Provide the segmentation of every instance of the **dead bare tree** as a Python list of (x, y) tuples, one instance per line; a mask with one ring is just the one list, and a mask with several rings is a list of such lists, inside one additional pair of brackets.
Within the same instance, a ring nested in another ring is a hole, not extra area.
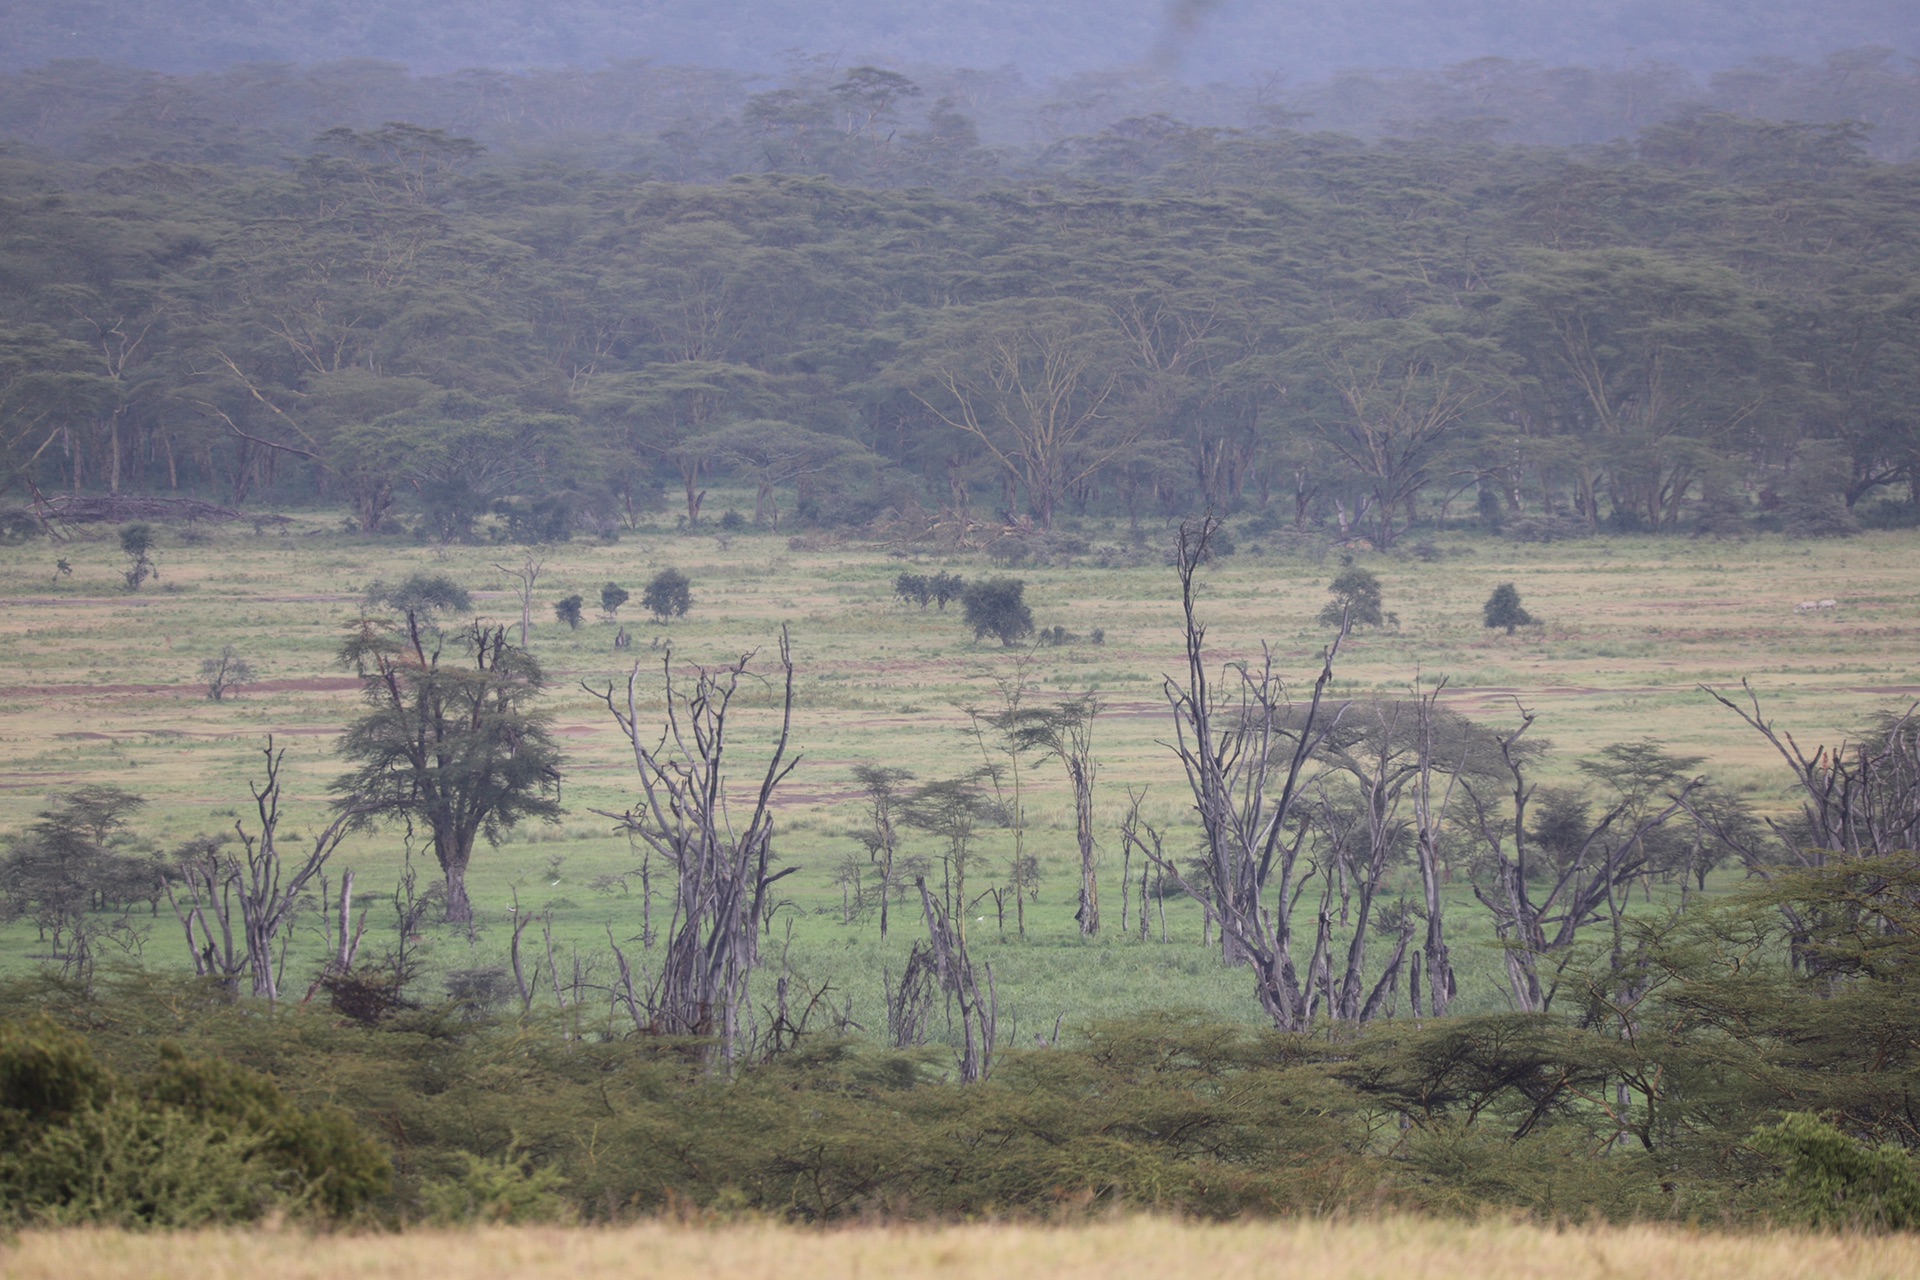
[[(249, 831), (244, 819), (235, 819), (237, 845), (200, 841), (181, 865), (189, 901), (183, 906), (169, 884), (168, 896), (182, 925), (198, 973), (235, 983), (243, 973), (249, 976), (254, 997), (277, 1001), (286, 926), (300, 908), (306, 886), (321, 872), (359, 815), (356, 810), (343, 810), (313, 838), (310, 846), (297, 862), (283, 858), (278, 844), (284, 748), (276, 748), (270, 736), (265, 748), (265, 783), (249, 783), (258, 818), (258, 831)], [(349, 872), (342, 885), (340, 939), (335, 958), (350, 966), (359, 935), (348, 936), (353, 878)], [(240, 925), (237, 946), (234, 924)]]
[(1076, 918), (1083, 936), (1096, 936), (1100, 927), (1100, 908), (1094, 831), (1093, 786), (1097, 770), (1092, 753), (1092, 726), (1102, 707), (1097, 697), (1090, 693), (1050, 708), (1013, 711), (1010, 726), (1013, 740), (1020, 750), (1036, 750), (1057, 760), (1066, 768), (1074, 793), (1077, 843), (1082, 877)]
[(630, 744), (642, 795), (626, 813), (599, 813), (613, 819), (674, 869), (675, 896), (663, 954), (647, 1003), (653, 1014), (648, 1029), (661, 1034), (714, 1037), (721, 1061), (731, 1064), (744, 1045), (742, 1024), (751, 974), (759, 962), (758, 934), (771, 886), (798, 867), (773, 870), (773, 796), (799, 760), (787, 760), (794, 694), (794, 674), (789, 637), (784, 627), (780, 635), (781, 711), (778, 733), (743, 822), (736, 822), (729, 797), (731, 714), (754, 651), (720, 667), (696, 667), (690, 685), (675, 681), (671, 649), (663, 660), (665, 722), (657, 739), (643, 727), (640, 667), (629, 673), (624, 698), (616, 698), (612, 687), (596, 692)]
[(985, 996), (981, 993), (963, 931), (955, 929), (951, 911), (931, 893), (924, 877), (916, 877), (929, 937), (929, 948), (932, 970), (958, 1017), (962, 1039), (959, 1067), (963, 1084), (984, 1080), (991, 1070), (997, 1031), (997, 999), (990, 962), (984, 966), (987, 988)]
[(1165, 853), (1160, 835), (1140, 817), (1137, 797), (1123, 827), (1123, 836), (1147, 861), (1206, 906), (1220, 925), (1224, 959), (1253, 968), (1258, 1003), (1279, 1029), (1297, 1032), (1311, 1022), (1310, 996), (1294, 961), (1293, 922), (1301, 851), (1308, 827), (1293, 820), (1295, 806), (1307, 789), (1306, 770), (1338, 724), (1341, 712), (1323, 707), (1341, 638), (1329, 644), (1307, 705), (1297, 707), (1275, 669), (1272, 651), (1264, 647), (1261, 662), (1232, 664), (1233, 679), (1227, 692), (1214, 689), (1204, 648), (1206, 629), (1196, 615), (1195, 579), (1219, 520), (1209, 516), (1180, 526), (1176, 544), (1176, 566), (1181, 583), (1187, 668), (1183, 683), (1167, 677), (1163, 687), (1174, 718), (1175, 740), (1168, 744), (1183, 764), (1203, 833), (1203, 872), (1192, 874)]
[(1766, 825), (1772, 841), (1761, 841), (1702, 808), (1693, 815), (1738, 853), (1751, 871), (1765, 876), (1773, 866), (1821, 867), (1836, 856), (1851, 858), (1879, 856), (1920, 847), (1920, 702), (1883, 719), (1875, 731), (1833, 747), (1819, 746), (1809, 754), (1788, 731), (1778, 730), (1765, 718), (1756, 692), (1743, 680), (1747, 706), (1742, 706), (1712, 688), (1700, 687), (1766, 739), (1793, 771), (1801, 799), (1802, 828), (1797, 829), (1770, 819)]
[(495, 563), (494, 567), (515, 583), (520, 600), (522, 613), (519, 629), (519, 644), (523, 649), (527, 646), (532, 614), (532, 602), (537, 582), (544, 569), (544, 557), (536, 549), (528, 548), (519, 565)]

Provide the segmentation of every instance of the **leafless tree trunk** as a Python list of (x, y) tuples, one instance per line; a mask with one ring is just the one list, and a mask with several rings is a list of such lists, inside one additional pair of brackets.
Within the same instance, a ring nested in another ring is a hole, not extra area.
[(971, 1084), (985, 1079), (991, 1070), (997, 1031), (997, 997), (990, 963), (984, 967), (988, 991), (982, 997), (964, 935), (955, 929), (949, 910), (932, 896), (924, 877), (915, 877), (929, 934), (929, 951), (935, 976), (958, 1012), (962, 1035), (962, 1048), (959, 1063), (962, 1082)]
[[(298, 907), (305, 888), (320, 873), (359, 814), (346, 809), (314, 838), (311, 847), (296, 865), (284, 862), (277, 843), (281, 792), (280, 773), (285, 752), (269, 738), (265, 749), (266, 777), (264, 784), (249, 783), (259, 820), (258, 834), (249, 832), (243, 819), (235, 822), (240, 852), (229, 854), (223, 846), (210, 844), (183, 865), (189, 898), (185, 908), (174, 898), (173, 906), (187, 936), (197, 972), (235, 982), (242, 973), (250, 975), (252, 995), (272, 1002), (280, 996), (274, 946)], [(342, 891), (339, 953), (350, 963), (359, 934), (348, 937), (352, 879), (349, 873)], [(209, 911), (220, 926), (218, 938), (207, 924)], [(240, 940), (234, 943), (237, 912)]]
[(522, 611), (519, 633), (519, 645), (523, 649), (527, 646), (532, 614), (532, 603), (537, 581), (544, 569), (544, 557), (529, 548), (524, 557), (522, 564), (517, 567), (496, 563), (494, 567), (517, 584)]
[(1302, 1030), (1310, 1023), (1310, 994), (1294, 964), (1291, 918), (1299, 885), (1295, 874), (1306, 827), (1288, 822), (1305, 787), (1302, 775), (1341, 717), (1322, 708), (1340, 638), (1328, 647), (1308, 705), (1297, 709), (1274, 670), (1271, 649), (1259, 665), (1235, 664), (1233, 690), (1223, 696), (1213, 689), (1204, 652), (1205, 629), (1196, 616), (1194, 580), (1219, 521), (1211, 517), (1181, 526), (1175, 551), (1185, 620), (1187, 671), (1184, 684), (1169, 678), (1163, 687), (1175, 720), (1174, 748), (1185, 769), (1204, 836), (1204, 873), (1195, 878), (1164, 853), (1159, 834), (1140, 818), (1138, 796), (1123, 826), (1123, 836), (1151, 863), (1206, 906), (1219, 922), (1224, 959), (1252, 967), (1258, 1001), (1277, 1028)]
[(631, 745), (642, 796), (624, 815), (607, 813), (675, 870), (675, 898), (661, 966), (650, 1003), (656, 1012), (653, 1029), (663, 1034), (715, 1037), (721, 1060), (732, 1063), (743, 1045), (741, 1021), (751, 974), (759, 962), (758, 931), (771, 885), (799, 868), (773, 869), (773, 796), (798, 761), (787, 759), (793, 703), (794, 672), (788, 635), (782, 628), (778, 655), (783, 674), (780, 727), (744, 822), (736, 822), (727, 792), (732, 703), (754, 655), (751, 651), (729, 665), (696, 668), (690, 687), (676, 683), (670, 650), (663, 662), (665, 725), (656, 741), (642, 727), (639, 666), (630, 673), (624, 698), (617, 699), (611, 688), (598, 694)]
[(1795, 831), (1769, 820), (1775, 840), (1769, 848), (1729, 828), (1712, 813), (1698, 811), (1693, 815), (1741, 855), (1749, 869), (1764, 875), (1773, 865), (1823, 866), (1830, 857), (1879, 856), (1920, 847), (1920, 703), (1886, 719), (1877, 733), (1833, 747), (1817, 747), (1810, 756), (1789, 733), (1777, 730), (1764, 716), (1756, 693), (1743, 681), (1748, 705), (1744, 708), (1712, 688), (1701, 687), (1767, 740), (1792, 769), (1801, 795), (1805, 831)]

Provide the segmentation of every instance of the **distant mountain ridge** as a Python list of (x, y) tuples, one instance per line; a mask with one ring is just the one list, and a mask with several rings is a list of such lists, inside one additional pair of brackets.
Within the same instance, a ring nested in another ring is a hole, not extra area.
[(1920, 6), (1907, 0), (1701, 0), (1685, 5), (1639, 0), (1319, 0), (1110, 0), (1041, 4), (1026, 0), (435, 0), (184, 0), (164, 5), (116, 0), (0, 0), (0, 69), (13, 70), (82, 57), (175, 73), (257, 62), (311, 63), (373, 56), (432, 73), (467, 67), (593, 67), (633, 59), (779, 74), (807, 58), (984, 67), (1015, 66), (1031, 77), (1048, 78), (1101, 69), (1149, 65), (1191, 81), (1324, 76), (1347, 67), (1435, 68), (1487, 56), (1604, 68), (1664, 61), (1701, 74), (1772, 56), (1811, 59), (1842, 49), (1877, 46), (1920, 57)]

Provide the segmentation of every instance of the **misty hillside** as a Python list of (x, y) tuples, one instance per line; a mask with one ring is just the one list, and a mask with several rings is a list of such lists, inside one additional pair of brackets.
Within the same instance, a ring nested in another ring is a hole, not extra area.
[(1014, 0), (430, 0), (184, 0), (164, 5), (116, 0), (7, 0), (0, 4), (0, 68), (16, 69), (82, 57), (165, 71), (191, 71), (247, 62), (315, 62), (376, 56), (430, 72), (470, 67), (599, 66), (632, 58), (777, 73), (799, 57), (995, 68), (1010, 65), (1041, 79), (1098, 69), (1151, 65), (1193, 81), (1278, 75), (1317, 78), (1353, 67), (1434, 68), (1486, 56), (1600, 67), (1662, 62), (1705, 73), (1768, 57), (1816, 58), (1842, 49), (1875, 46), (1920, 56), (1920, 6), (1904, 0), (1699, 0), (1679, 5), (1637, 0), (1328, 0), (1136, 0), (1043, 4)]

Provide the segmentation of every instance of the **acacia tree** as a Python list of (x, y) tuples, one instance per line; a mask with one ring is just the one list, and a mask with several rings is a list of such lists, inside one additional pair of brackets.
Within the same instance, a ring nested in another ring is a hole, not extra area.
[(1093, 723), (1102, 708), (1098, 698), (1090, 693), (1051, 708), (1012, 711), (1008, 728), (1018, 749), (1039, 751), (1060, 761), (1068, 773), (1075, 797), (1076, 835), (1082, 875), (1077, 920), (1084, 937), (1099, 933), (1100, 913), (1095, 841), (1093, 833), (1093, 784), (1097, 770), (1092, 754)]
[(1220, 927), (1223, 958), (1252, 967), (1257, 1000), (1278, 1029), (1296, 1032), (1311, 1023), (1311, 992), (1294, 960), (1293, 911), (1297, 897), (1304, 830), (1292, 818), (1310, 783), (1307, 770), (1340, 721), (1340, 712), (1323, 706), (1341, 636), (1329, 645), (1305, 707), (1295, 705), (1266, 650), (1262, 662), (1237, 664), (1225, 691), (1216, 689), (1205, 656), (1206, 629), (1197, 616), (1195, 579), (1219, 520), (1211, 516), (1181, 525), (1176, 542), (1176, 566), (1181, 582), (1188, 668), (1183, 679), (1166, 678), (1164, 691), (1175, 720), (1174, 749), (1184, 767), (1203, 835), (1201, 869), (1192, 871), (1166, 849), (1162, 834), (1141, 818), (1138, 795), (1122, 827), (1122, 839), (1183, 890), (1207, 906)]
[(547, 716), (531, 707), (544, 685), (543, 672), (529, 653), (507, 643), (505, 629), (474, 622), (452, 639), (456, 653), (447, 653), (448, 637), (409, 608), (397, 622), (363, 617), (341, 650), (341, 661), (360, 678), (368, 713), (350, 725), (337, 750), (357, 766), (334, 782), (338, 808), (355, 812), (360, 823), (401, 820), (428, 833), (445, 880), (447, 921), (463, 923), (473, 919), (465, 875), (478, 837), (494, 842), (525, 819), (555, 820), (560, 814), (560, 751), (547, 730)]
[(914, 397), (938, 421), (983, 447), (1011, 489), (1023, 490), (1029, 511), (1042, 527), (1051, 528), (1057, 503), (1137, 439), (1143, 426), (1115, 416), (1132, 372), (1124, 337), (1105, 310), (1070, 298), (1008, 300), (964, 309), (939, 321), (926, 336), (913, 345), (899, 374)]

